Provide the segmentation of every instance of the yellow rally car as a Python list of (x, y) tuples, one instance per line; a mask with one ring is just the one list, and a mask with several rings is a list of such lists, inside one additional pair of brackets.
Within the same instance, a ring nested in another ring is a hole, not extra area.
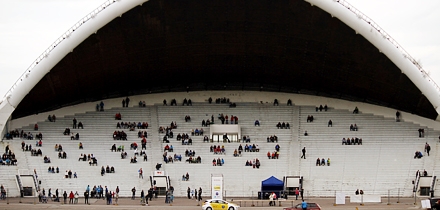
[(223, 200), (215, 199), (211, 199), (205, 201), (202, 207), (203, 210), (236, 210), (241, 206), (239, 206), (236, 204), (228, 202)]

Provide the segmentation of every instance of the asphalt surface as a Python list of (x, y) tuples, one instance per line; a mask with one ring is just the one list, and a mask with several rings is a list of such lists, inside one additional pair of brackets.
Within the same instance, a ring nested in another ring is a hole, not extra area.
[[(56, 202), (48, 201), (48, 203), (39, 203), (37, 198), (10, 198), (0, 201), (0, 210), (6, 210), (10, 209), (17, 210), (42, 209), (138, 209), (145, 208), (159, 210), (169, 210), (173, 209), (186, 210), (202, 210), (201, 203), (198, 207), (198, 203), (195, 199), (179, 198), (175, 198), (173, 203), (171, 205), (166, 203), (164, 198), (159, 197), (150, 201), (148, 206), (142, 206), (140, 203), (140, 198), (133, 200), (129, 198), (119, 198), (118, 205), (106, 205), (105, 200), (99, 199), (89, 199), (89, 205), (84, 204), (84, 198), (79, 198), (78, 204), (68, 204), (69, 199), (67, 199), (67, 204), (60, 202)], [(346, 205), (334, 205), (334, 198), (311, 198), (305, 200), (308, 202), (315, 202), (320, 205), (322, 209), (349, 209), (356, 210), (356, 208), (360, 210), (379, 209), (388, 209), (392, 210), (403, 209), (421, 209), (420, 199), (417, 199), (416, 205), (414, 205), (414, 198), (391, 198), (389, 204), (387, 198), (382, 198), (382, 203), (366, 203), (363, 205), (356, 203), (349, 203), (349, 199), (346, 199)], [(290, 207), (299, 203), (300, 203), (300, 200), (290, 200), (282, 201), (280, 207), (278, 202), (276, 207), (269, 206), (269, 200), (255, 200), (239, 198), (235, 198), (233, 202), (240, 205), (240, 210), (263, 209), (277, 209), (281, 210), (286, 207)], [(231, 200), (229, 197), (227, 201)]]

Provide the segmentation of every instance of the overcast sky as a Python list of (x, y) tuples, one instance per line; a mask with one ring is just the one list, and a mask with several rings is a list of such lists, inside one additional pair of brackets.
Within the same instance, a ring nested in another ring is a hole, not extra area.
[[(34, 60), (60, 36), (83, 17), (102, 4), (106, 0), (0, 0), (0, 98), (2, 98)], [(372, 19), (394, 38), (411, 56), (421, 63), (423, 67), (438, 84), (440, 84), (440, 0), (347, 0), (354, 6)]]

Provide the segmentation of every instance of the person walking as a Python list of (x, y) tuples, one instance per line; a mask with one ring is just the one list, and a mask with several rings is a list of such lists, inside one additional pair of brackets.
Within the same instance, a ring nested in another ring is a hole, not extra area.
[(306, 155), (305, 157), (306, 152), (306, 148), (304, 147), (302, 150), (302, 154), (301, 158), (302, 158), (306, 159)]
[(202, 199), (202, 195), (201, 197), (202, 192), (202, 188), (200, 186), (198, 193), (199, 193), (198, 196), (199, 201), (203, 200)]

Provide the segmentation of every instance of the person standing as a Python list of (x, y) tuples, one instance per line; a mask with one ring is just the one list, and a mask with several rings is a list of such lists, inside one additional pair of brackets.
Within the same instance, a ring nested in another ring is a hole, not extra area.
[(399, 111), (396, 111), (396, 122), (400, 122), (400, 117), (401, 115)]
[(89, 191), (86, 191), (84, 192), (85, 204), (89, 204), (88, 197), (89, 199)]
[(73, 120), (73, 129), (76, 129), (77, 127), (77, 121), (75, 117)]
[(306, 155), (305, 157), (306, 152), (306, 148), (304, 147), (302, 150), (302, 154), (301, 158), (302, 158), (306, 159)]
[(125, 103), (126, 103), (125, 106), (126, 107), (130, 106), (129, 105), (130, 99), (127, 97), (126, 96)]
[(295, 191), (296, 200), (298, 200), (299, 192), (298, 188), (296, 188)]
[(125, 107), (126, 103), (125, 99), (123, 99), (122, 102), (122, 106)]
[(138, 171), (139, 173), (139, 178), (142, 178), (143, 180), (143, 171), (141, 167)]
[(68, 196), (66, 191), (64, 191), (63, 196), (64, 200), (64, 204), (66, 204), (67, 199), (67, 195)]
[(191, 199), (190, 194), (191, 190), (189, 186), (187, 190), (187, 195), (188, 199)]
[(426, 151), (429, 157), (429, 153), (431, 149), (430, 145), (428, 143), (426, 150)]
[(301, 206), (303, 210), (307, 210), (308, 205), (306, 201), (302, 200)]
[(199, 201), (203, 200), (202, 199), (202, 195), (201, 197), (202, 192), (202, 188), (200, 186), (199, 189), (198, 194), (199, 192), (198, 197)]
[(196, 196), (198, 196), (196, 187), (194, 191), (195, 199), (198, 200), (198, 197)]
[(274, 195), (273, 191), (269, 196), (269, 202), (270, 200), (269, 205), (269, 206), (273, 206)]
[(74, 202), (73, 198), (74, 200), (74, 194), (72, 190), (69, 195), (69, 204), (73, 204)]
[(132, 191), (132, 198), (130, 199), (134, 200), (135, 198), (135, 194), (136, 190), (134, 186), (131, 191)]

